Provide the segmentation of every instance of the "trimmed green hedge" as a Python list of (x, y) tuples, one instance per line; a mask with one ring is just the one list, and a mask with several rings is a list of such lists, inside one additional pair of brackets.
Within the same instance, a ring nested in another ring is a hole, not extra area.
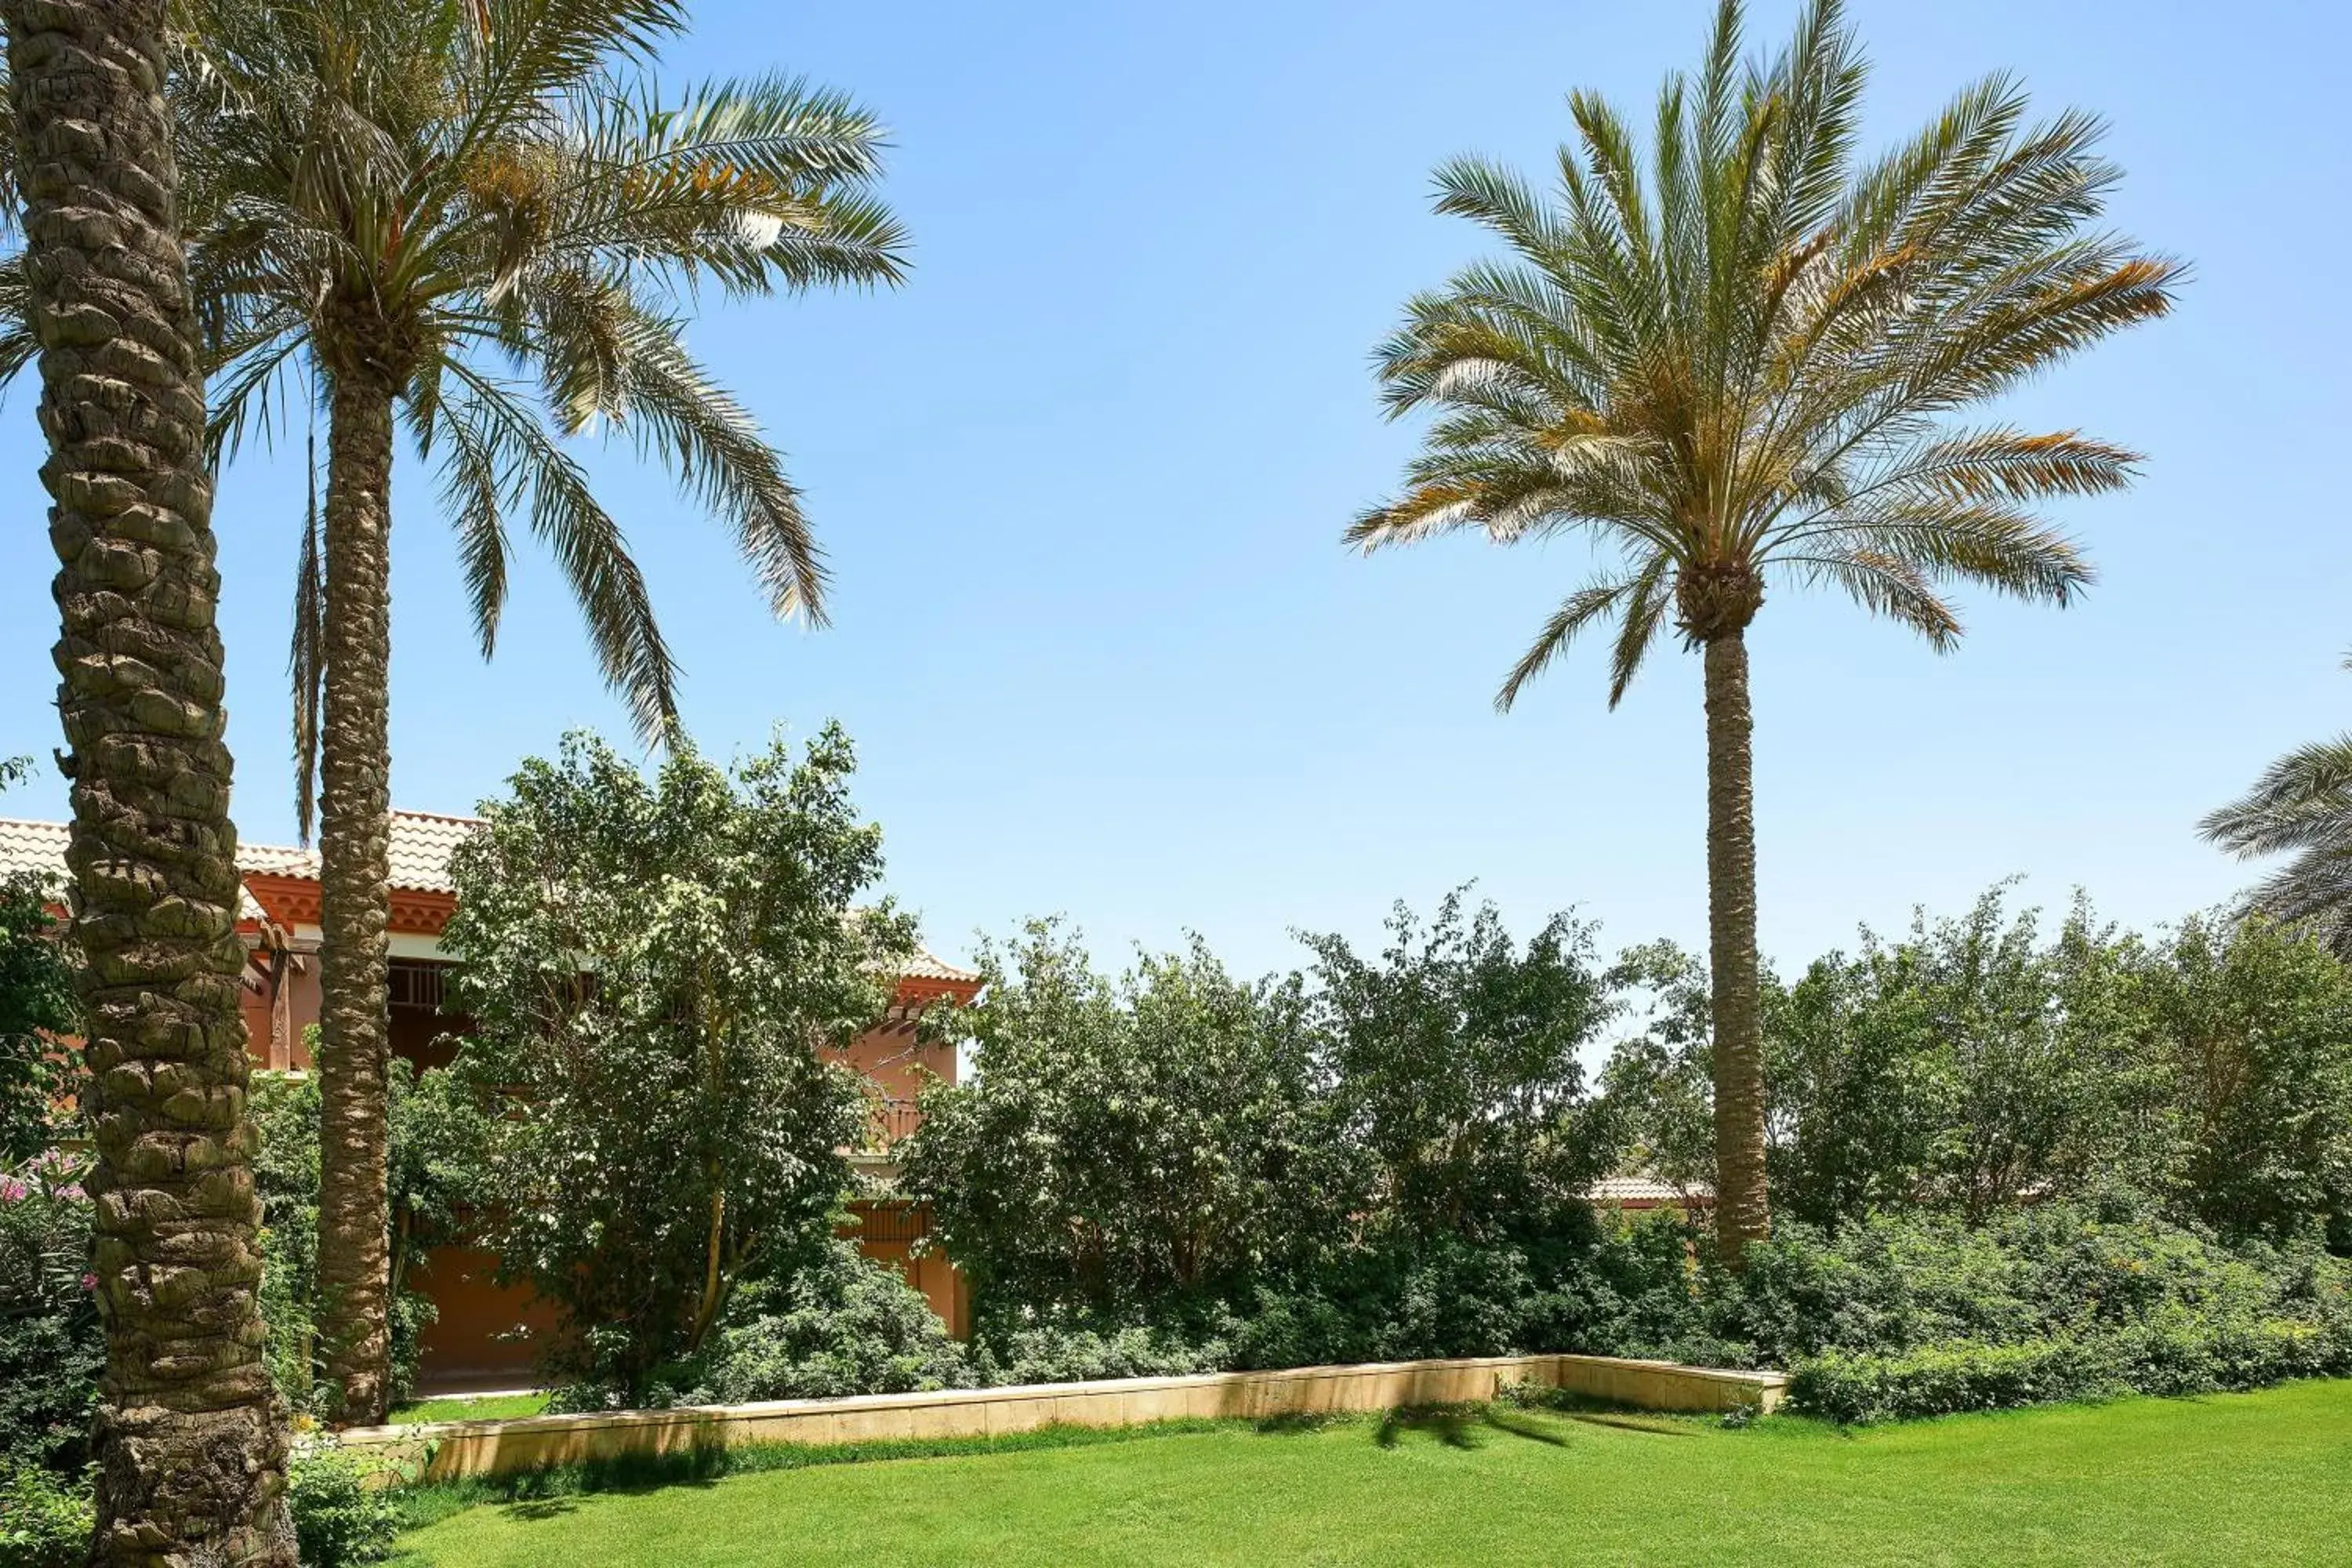
[(2352, 1325), (2279, 1318), (2201, 1320), (2184, 1312), (2172, 1312), (2130, 1329), (2087, 1335), (2065, 1334), (2007, 1344), (1954, 1340), (1894, 1354), (1852, 1353), (1832, 1350), (1795, 1368), (1788, 1405), (1792, 1410), (1853, 1425), (2130, 1394), (2179, 1395), (2254, 1388), (2298, 1377), (2352, 1374)]

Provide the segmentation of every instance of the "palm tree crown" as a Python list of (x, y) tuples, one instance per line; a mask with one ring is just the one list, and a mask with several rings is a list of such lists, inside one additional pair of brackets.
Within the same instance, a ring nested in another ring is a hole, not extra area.
[(1437, 413), (1402, 495), (1360, 516), (1347, 537), (1366, 551), (1472, 527), (1504, 543), (1584, 529), (1621, 561), (1562, 603), (1500, 688), (1503, 708), (1587, 626), (1615, 622), (1609, 701), (1620, 700), (1668, 617), (1692, 643), (1752, 617), (1769, 581), (1832, 585), (1948, 649), (1962, 628), (1940, 588), (1955, 578), (2063, 605), (2090, 579), (2074, 544), (2033, 517), (2034, 501), (2125, 484), (2133, 455), (2075, 432), (1952, 427), (1946, 419), (2123, 327), (2166, 312), (2179, 268), (2091, 226), (2118, 171), (2094, 153), (2100, 125), (2078, 112), (2028, 126), (2023, 93), (2000, 76), (1968, 89), (1913, 140), (1865, 166), (1855, 156), (1864, 63), (1833, 2), (1810, 7), (1788, 52), (1770, 63), (1740, 64), (1740, 6), (1726, 0), (1698, 76), (1670, 78), (1659, 98), (1646, 164), (1629, 124), (1600, 99), (1579, 91), (1569, 101), (1580, 139), (1559, 150), (1552, 199), (1491, 163), (1461, 158), (1438, 171), (1439, 210), (1481, 223), (1510, 251), (1409, 302), (1407, 321), (1377, 356), (1388, 411)]
[[(735, 297), (824, 285), (895, 283), (904, 272), (904, 234), (869, 188), (880, 171), (881, 131), (872, 116), (841, 96), (776, 76), (701, 85), (669, 99), (621, 75), (684, 26), (685, 7), (669, 0), (184, 0), (180, 143), (195, 239), (192, 272), (215, 353), (215, 437), (224, 456), (282, 408), (293, 372), (380, 379), (394, 395), (415, 447), (436, 463), (483, 653), (493, 648), (507, 586), (509, 520), (520, 520), (555, 556), (579, 601), (604, 671), (650, 738), (676, 722), (675, 668), (619, 524), (599, 503), (563, 437), (619, 430), (673, 469), (692, 500), (727, 522), (777, 613), (824, 620), (825, 575), (797, 493), (753, 418), (687, 351), (678, 308), (704, 285)], [(294, 660), (306, 805), (315, 733), (320, 552), (314, 515), (299, 578)]]

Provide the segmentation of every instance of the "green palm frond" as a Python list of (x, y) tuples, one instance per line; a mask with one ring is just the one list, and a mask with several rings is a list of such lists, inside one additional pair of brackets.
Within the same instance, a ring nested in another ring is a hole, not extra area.
[(2296, 749), (2271, 763), (2243, 796), (2209, 814), (2198, 826), (2202, 837), (2242, 859), (2284, 854), (2291, 858), (2252, 888), (2246, 901), (2257, 910), (2310, 931), (2339, 956), (2352, 962), (2352, 731)]
[(31, 293), (21, 251), (0, 260), (0, 391), (4, 391), (33, 362), (39, 345), (31, 327)]
[[(468, 468), (503, 479), (492, 490), (502, 510), (517, 512), (558, 563), (582, 612), (591, 644), (608, 685), (627, 701), (639, 733), (658, 742), (677, 731), (676, 664), (660, 630), (648, 591), (618, 522), (597, 501), (583, 468), (558, 446), (529, 391), (458, 363), (448, 366), (450, 384), (442, 399), (444, 483), (465, 498)], [(493, 639), (503, 585), (503, 571), (474, 582), (478, 636)], [(473, 539), (477, 555), (488, 553), (485, 531), (497, 525), (488, 510), (461, 514), (461, 536)], [(453, 454), (459, 479), (451, 479)], [(502, 535), (497, 559), (503, 562)]]
[[(675, 0), (173, 0), (169, 92), (190, 268), (211, 376), (207, 454), (215, 466), (321, 417), (317, 392), (354, 353), (350, 321), (373, 320), (369, 354), (400, 359), (399, 418), (417, 450), (435, 464), (475, 634), (485, 658), (496, 648), (518, 522), (554, 556), (582, 611), (603, 673), (652, 742), (677, 724), (676, 668), (625, 539), (563, 441), (581, 435), (622, 436), (670, 471), (691, 503), (730, 529), (774, 612), (824, 624), (826, 571), (801, 497), (759, 421), (688, 352), (679, 310), (706, 281), (735, 296), (897, 285), (908, 272), (908, 234), (876, 191), (887, 142), (878, 118), (846, 95), (777, 72), (662, 89), (646, 68), (688, 18)], [(306, 830), (316, 770), (321, 561), (333, 549), (314, 496), (301, 530), (291, 651), (296, 762)], [(0, 261), (0, 382), (22, 369), (32, 353), (19, 265)], [(14, 172), (0, 157), (0, 198)]]
[(2242, 858), (2310, 849), (2352, 852), (2352, 732), (2290, 752), (2270, 764), (2245, 796), (2207, 816), (2200, 830), (2211, 842)]

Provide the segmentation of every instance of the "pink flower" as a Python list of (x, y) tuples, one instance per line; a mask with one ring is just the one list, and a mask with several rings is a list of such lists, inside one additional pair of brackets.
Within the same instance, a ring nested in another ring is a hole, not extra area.
[(20, 1201), (29, 1195), (30, 1188), (26, 1183), (14, 1177), (0, 1181), (0, 1201), (14, 1202)]
[(86, 1291), (94, 1291), (97, 1284), (97, 1278), (94, 1273), (85, 1273), (81, 1276), (80, 1282), (81, 1288)]

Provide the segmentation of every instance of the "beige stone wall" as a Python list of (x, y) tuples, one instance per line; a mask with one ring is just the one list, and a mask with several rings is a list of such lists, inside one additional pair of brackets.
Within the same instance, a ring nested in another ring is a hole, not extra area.
[(344, 1447), (378, 1462), (386, 1475), (430, 1481), (506, 1474), (590, 1460), (761, 1443), (824, 1444), (1001, 1435), (1052, 1426), (1121, 1426), (1188, 1417), (1263, 1418), (1304, 1414), (1378, 1411), (1402, 1406), (1489, 1400), (1507, 1383), (1532, 1382), (1645, 1409), (1689, 1412), (1776, 1408), (1788, 1383), (1780, 1373), (1728, 1372), (1603, 1357), (1546, 1355), (1418, 1362), (796, 1401), (661, 1411), (352, 1429), (341, 1435)]

